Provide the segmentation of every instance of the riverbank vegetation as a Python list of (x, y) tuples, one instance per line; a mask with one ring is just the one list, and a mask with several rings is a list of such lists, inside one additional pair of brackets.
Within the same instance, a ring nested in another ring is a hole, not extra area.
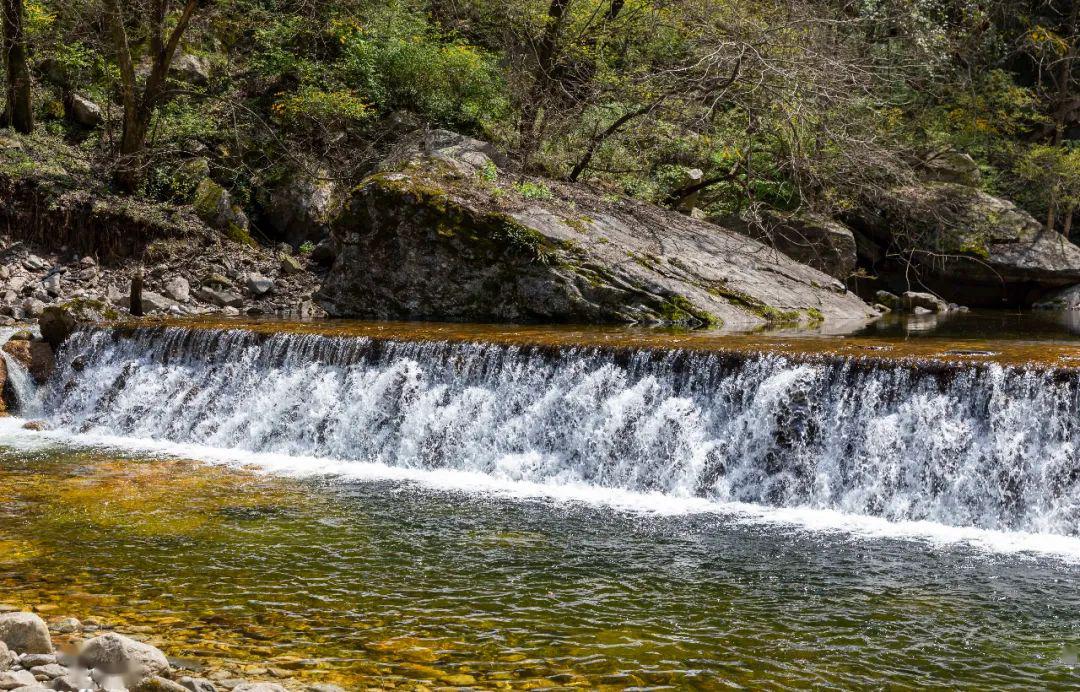
[(599, 185), (611, 193), (677, 206), (690, 198), (709, 215), (800, 209), (836, 215), (875, 201), (881, 190), (903, 183), (925, 168), (948, 170), (961, 155), (973, 157), (980, 187), (1010, 198), (1067, 235), (1080, 197), (1077, 5), (1061, 0), (860, 0), (848, 2), (809, 0), (540, 0), (425, 2), (421, 0), (297, 2), (293, 0), (10, 0), (6, 3), (7, 121), (22, 132), (33, 129), (77, 143), (119, 190), (168, 200), (190, 193), (176, 175), (183, 162), (203, 158), (240, 208), (257, 209), (262, 193), (301, 171), (323, 178), (356, 181), (378, 161), (402, 133), (421, 126), (449, 128), (496, 143), (524, 173)]

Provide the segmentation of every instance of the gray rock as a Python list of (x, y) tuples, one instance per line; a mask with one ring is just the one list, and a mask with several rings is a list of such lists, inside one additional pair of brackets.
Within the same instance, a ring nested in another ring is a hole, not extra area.
[(188, 302), (190, 298), (190, 285), (188, 281), (181, 277), (175, 277), (166, 282), (164, 289), (166, 295), (173, 300), (182, 303)]
[(35, 318), (40, 316), (46, 307), (44, 302), (36, 298), (27, 298), (21, 305), (22, 312), (27, 317)]
[(13, 689), (12, 692), (51, 692), (51, 688), (43, 686), (35, 681), (35, 684), (18, 687)]
[(77, 322), (74, 316), (66, 309), (56, 306), (50, 306), (43, 309), (38, 320), (38, 324), (43, 339), (56, 349), (67, 339), (76, 328)]
[(198, 183), (194, 193), (194, 204), (197, 215), (206, 223), (220, 230), (234, 234), (239, 233), (246, 234), (249, 228), (249, 221), (243, 209), (238, 205), (233, 203), (230, 193), (211, 179), (207, 178)]
[(1080, 284), (1051, 292), (1040, 299), (1033, 304), (1033, 308), (1040, 310), (1073, 310), (1080, 309)]
[(103, 124), (104, 120), (104, 116), (101, 107), (86, 97), (73, 93), (70, 97), (70, 116), (75, 123), (83, 127), (90, 128), (96, 128)]
[(141, 680), (131, 687), (131, 692), (189, 692), (189, 689), (180, 684), (169, 679), (158, 676), (150, 676)]
[(210, 79), (210, 63), (208, 59), (188, 53), (176, 55), (170, 67), (169, 74), (175, 79), (199, 86), (204, 86), (208, 84)]
[(261, 296), (271, 291), (274, 286), (274, 281), (258, 273), (254, 273), (247, 275), (245, 282), (247, 289), (256, 296)]
[(79, 653), (79, 662), (82, 666), (99, 670), (112, 675), (122, 675), (133, 674), (140, 678), (152, 675), (160, 675), (169, 671), (169, 664), (163, 653), (155, 647), (115, 633), (110, 633), (85, 641)]
[(299, 260), (287, 253), (281, 252), (279, 253), (280, 269), (281, 273), (286, 276), (298, 274), (302, 272), (303, 268)]
[(1026, 305), (1033, 301), (1032, 289), (1044, 293), (1080, 283), (1080, 248), (1058, 233), (1046, 229), (1043, 224), (1011, 202), (967, 186), (948, 183), (926, 182), (890, 189), (875, 198), (873, 207), (854, 212), (850, 221), (858, 236), (860, 258), (878, 257), (867, 267), (874, 273), (898, 285), (910, 271), (896, 256), (911, 257), (923, 282), (947, 300), (962, 304), (1000, 307), (1004, 304)]
[(934, 181), (960, 184), (975, 187), (979, 186), (981, 182), (981, 172), (978, 165), (970, 155), (953, 149), (947, 149), (934, 152), (923, 158), (919, 166), (919, 172), (924, 179)]
[(555, 195), (573, 196), (576, 206), (571, 212), (556, 202), (518, 200), (500, 210), (476, 176), (456, 177), (429, 159), (399, 171), (384, 170), (356, 187), (331, 233), (338, 255), (316, 298), (331, 316), (344, 317), (522, 322), (669, 323), (697, 326), (731, 323), (746, 325), (831, 319), (871, 319), (877, 314), (833, 277), (795, 261), (740, 233), (650, 205), (629, 201), (614, 204), (579, 187), (561, 189), (551, 182)]
[(346, 692), (344, 689), (336, 685), (323, 683), (319, 683), (308, 686), (307, 692)]
[(233, 692), (288, 692), (284, 687), (276, 683), (262, 682), (249, 682), (240, 684), (233, 688)]
[(323, 170), (313, 175), (298, 173), (272, 191), (265, 209), (265, 216), (278, 237), (282, 238), (295, 246), (308, 241), (318, 241), (328, 236), (330, 224), (340, 207), (342, 195), (336, 182)]
[(914, 313), (916, 308), (921, 308), (929, 312), (938, 313), (945, 313), (949, 311), (948, 304), (936, 296), (928, 293), (907, 291), (901, 296), (901, 305), (906, 311)]
[(189, 676), (185, 676), (178, 680), (179, 684), (191, 692), (217, 692), (217, 689), (212, 682), (204, 678), (197, 678)]
[(12, 690), (20, 687), (36, 685), (37, 681), (33, 674), (30, 671), (24, 670), (18, 671), (8, 671), (0, 672), (0, 690)]
[(22, 264), (28, 271), (40, 271), (45, 269), (49, 266), (47, 262), (41, 258), (33, 254), (31, 254), (22, 260)]
[(321, 266), (331, 266), (334, 262), (337, 256), (337, 252), (333, 244), (330, 240), (325, 240), (315, 245), (311, 253), (310, 257), (313, 262)]
[(446, 130), (425, 130), (415, 130), (399, 142), (379, 167), (381, 171), (398, 171), (409, 167), (413, 164), (425, 165), (434, 161), (452, 169), (459, 175), (466, 178), (473, 178), (493, 165), (497, 168), (504, 168), (509, 164), (499, 150), (489, 143)]
[(221, 307), (237, 307), (243, 304), (243, 300), (242, 296), (227, 290), (217, 290), (205, 286), (196, 290), (194, 294), (196, 298), (204, 302), (208, 302)]
[(73, 671), (68, 674), (57, 678), (51, 681), (50, 686), (53, 690), (60, 692), (81, 692), (85, 690), (97, 688), (95, 683), (85, 671)]
[(61, 634), (68, 634), (76, 632), (80, 630), (81, 624), (78, 619), (71, 617), (68, 617), (49, 623), (50, 631)]
[(797, 261), (820, 270), (843, 282), (856, 271), (857, 251), (855, 236), (851, 229), (832, 219), (808, 213), (798, 214), (784, 214), (772, 211), (764, 211), (756, 218), (725, 218), (723, 224), (757, 239)]
[(11, 650), (24, 654), (52, 654), (53, 648), (49, 632), (46, 624), (37, 614), (21, 612), (0, 614), (0, 638)]
[(49, 679), (53, 679), (68, 674), (67, 668), (56, 663), (52, 663), (44, 665), (31, 667), (30, 672), (40, 679), (42, 677)]
[(50, 296), (56, 296), (60, 294), (61, 290), (61, 272), (55, 272), (46, 277), (42, 282), (42, 287)]
[(4, 642), (0, 641), (0, 671), (6, 671), (17, 661), (17, 657), (13, 652), (12, 653)]
[(53, 654), (24, 654), (18, 658), (19, 665), (27, 669), (56, 663), (58, 658)]
[(177, 305), (176, 302), (157, 293), (150, 291), (143, 291), (142, 296), (143, 308), (145, 312), (168, 311), (173, 307)]

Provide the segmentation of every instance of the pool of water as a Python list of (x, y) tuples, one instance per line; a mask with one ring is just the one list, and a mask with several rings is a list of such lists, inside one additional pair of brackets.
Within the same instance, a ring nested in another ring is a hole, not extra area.
[(731, 513), (630, 511), (605, 504), (450, 490), (400, 479), (345, 482), (328, 475), (302, 480), (94, 446), (82, 448), (8, 429), (0, 439), (0, 603), (40, 607), (144, 632), (171, 654), (209, 665), (277, 667), (299, 680), (336, 682), (352, 690), (378, 685), (405, 689), (446, 685), (517, 689), (587, 687), (675, 689), (784, 688), (1066, 687), (1080, 684), (1080, 567), (1074, 561), (899, 537), (861, 537), (845, 532), (750, 520)]

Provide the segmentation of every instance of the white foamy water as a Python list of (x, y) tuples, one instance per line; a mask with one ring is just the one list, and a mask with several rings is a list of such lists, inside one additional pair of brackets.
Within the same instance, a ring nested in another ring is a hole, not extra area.
[(611, 353), (593, 349), (550, 351), (488, 345), (372, 342), (366, 339), (155, 329), (120, 338), (108, 331), (81, 332), (65, 348), (45, 402), (57, 438), (206, 459), (216, 463), (251, 463), (269, 471), (298, 475), (332, 475), (352, 479), (394, 478), (450, 489), (590, 502), (654, 512), (721, 512), (739, 521), (776, 522), (870, 536), (905, 535), (940, 543), (964, 542), (1004, 551), (1030, 551), (1079, 556), (1080, 469), (1076, 451), (1078, 392), (1075, 376), (989, 366), (935, 374), (842, 361), (806, 365), (776, 355), (746, 358), (677, 352)]

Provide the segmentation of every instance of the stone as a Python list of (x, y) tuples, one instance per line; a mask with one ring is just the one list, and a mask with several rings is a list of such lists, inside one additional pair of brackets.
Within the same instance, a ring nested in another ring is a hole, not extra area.
[(910, 311), (911, 314), (919, 316), (924, 315), (934, 314), (934, 311), (920, 306), (916, 306)]
[(51, 639), (46, 623), (37, 614), (21, 612), (0, 614), (0, 641), (4, 642), (11, 650), (24, 654), (51, 654), (53, 650)]
[(945, 148), (923, 157), (918, 166), (918, 172), (925, 180), (959, 184), (978, 188), (981, 182), (981, 172), (977, 163), (970, 155), (951, 148)]
[(784, 214), (772, 211), (764, 211), (757, 218), (749, 219), (728, 217), (722, 222), (727, 226), (751, 236), (783, 253), (794, 260), (813, 267), (843, 282), (855, 272), (857, 264), (857, 248), (854, 232), (839, 222), (822, 216), (808, 213), (796, 214)]
[(150, 676), (141, 680), (131, 687), (131, 692), (189, 692), (188, 688), (180, 684), (169, 679), (158, 676)]
[(18, 660), (20, 665), (24, 668), (29, 669), (40, 666), (56, 663), (58, 658), (53, 654), (23, 654)]
[(169, 664), (164, 654), (153, 646), (137, 641), (116, 633), (107, 633), (84, 642), (80, 650), (78, 659), (81, 666), (99, 670), (111, 675), (133, 675), (138, 678), (165, 674), (169, 669)]
[(403, 138), (392, 150), (379, 167), (381, 171), (396, 171), (409, 168), (413, 164), (425, 165), (434, 162), (449, 168), (462, 178), (472, 179), (495, 165), (496, 169), (508, 167), (509, 162), (492, 144), (450, 131), (441, 129), (418, 129)]
[(165, 294), (171, 299), (180, 303), (185, 303), (189, 301), (190, 297), (190, 285), (188, 281), (182, 277), (174, 277), (166, 282), (164, 288)]
[(879, 304), (891, 311), (901, 309), (901, 301), (900, 297), (888, 291), (882, 290), (876, 291), (875, 298)]
[(28, 298), (22, 302), (21, 308), (25, 316), (35, 318), (41, 315), (45, 308), (46, 307), (44, 302), (37, 298)]
[(35, 666), (29, 670), (37, 677), (44, 677), (50, 680), (64, 675), (68, 673), (67, 668), (56, 663), (45, 664), (47, 665)]
[(303, 272), (303, 267), (298, 259), (286, 253), (279, 253), (280, 270), (282, 274), (288, 276), (298, 274)]
[(49, 295), (54, 297), (59, 295), (61, 291), (61, 272), (56, 272), (46, 277), (42, 282), (42, 287)]
[(912, 272), (905, 257), (913, 263), (922, 284), (947, 301), (977, 307), (1026, 307), (1050, 292), (1080, 283), (1080, 248), (1009, 201), (961, 184), (924, 181), (887, 190), (876, 196), (872, 204), (854, 211), (845, 219), (856, 234), (860, 260), (868, 271), (893, 286), (903, 285)]
[(258, 273), (248, 274), (245, 280), (245, 284), (249, 292), (256, 296), (261, 296), (271, 291), (274, 286), (274, 281)]
[(262, 682), (248, 682), (238, 685), (233, 688), (233, 692), (288, 692), (284, 687), (276, 683)]
[(73, 122), (82, 127), (92, 129), (101, 126), (104, 122), (104, 115), (101, 107), (88, 98), (77, 94), (70, 94), (70, 102), (69, 114)]
[(4, 343), (2, 350), (23, 365), (38, 384), (43, 384), (47, 382), (55, 367), (55, 360), (53, 348), (46, 341), (31, 341), (17, 340)]
[(313, 174), (297, 173), (273, 189), (265, 206), (264, 215), (275, 235), (292, 245), (299, 245), (305, 242), (318, 242), (328, 236), (330, 224), (339, 210), (342, 196), (337, 183), (326, 171), (318, 171)]
[(940, 313), (945, 313), (949, 311), (948, 304), (936, 296), (928, 293), (907, 291), (901, 297), (901, 305), (903, 309), (909, 312), (914, 312), (915, 308), (921, 308), (929, 312)]
[(176, 302), (155, 292), (149, 291), (143, 291), (142, 296), (143, 308), (146, 313), (168, 311), (177, 305)]
[[(552, 180), (554, 200), (494, 200), (477, 176), (456, 176), (429, 158), (404, 157), (414, 164), (395, 171), (386, 164), (355, 188), (332, 229), (336, 258), (315, 298), (331, 317), (413, 320), (677, 324), (686, 326), (755, 325), (839, 319), (873, 319), (877, 314), (834, 277), (797, 262), (743, 234), (651, 205), (624, 199), (616, 205), (578, 185), (562, 188)], [(558, 201), (563, 194), (575, 200), (573, 211)]]
[[(0, 641), (0, 672), (8, 670), (16, 661), (17, 659), (16, 654), (12, 653), (4, 642)], [(2, 369), (2, 360), (0, 360), (0, 369)], [(2, 387), (2, 383), (0, 383), (0, 387)]]
[(35, 684), (14, 688), (13, 692), (52, 692), (51, 688), (43, 686), (35, 681)]
[(238, 205), (233, 203), (230, 193), (211, 179), (207, 178), (199, 182), (195, 190), (193, 203), (198, 216), (209, 225), (223, 231), (233, 239), (239, 241), (248, 238), (249, 221), (243, 209)]
[(55, 350), (75, 331), (77, 324), (75, 317), (65, 308), (57, 306), (49, 306), (44, 309), (38, 319), (39, 328), (43, 339)]
[(174, 192), (185, 199), (193, 201), (195, 192), (203, 181), (210, 178), (211, 172), (209, 161), (206, 157), (199, 157), (182, 162), (177, 168), (172, 178), (171, 184)]
[(243, 297), (228, 290), (216, 290), (205, 286), (196, 290), (194, 294), (196, 298), (204, 302), (208, 302), (221, 307), (237, 307), (243, 304)]
[(95, 683), (86, 672), (76, 670), (55, 679), (49, 684), (51, 688), (59, 692), (81, 692), (95, 687)]
[(188, 53), (183, 53), (176, 56), (170, 66), (169, 73), (172, 78), (198, 86), (206, 86), (210, 80), (210, 63), (208, 59)]
[(1080, 283), (1063, 289), (1052, 291), (1042, 297), (1034, 303), (1032, 307), (1037, 310), (1073, 310), (1080, 309)]
[(12, 690), (20, 687), (36, 685), (37, 681), (31, 671), (23, 670), (19, 671), (8, 671), (0, 672), (0, 690)]
[(212, 682), (204, 678), (197, 678), (189, 676), (185, 676), (178, 680), (179, 684), (191, 692), (217, 692), (217, 689)]
[(307, 692), (345, 692), (344, 689), (336, 685), (324, 683), (317, 683), (307, 687)]
[(316, 244), (310, 255), (311, 261), (320, 266), (331, 266), (335, 261), (337, 254), (333, 244), (330, 240), (325, 240)]

